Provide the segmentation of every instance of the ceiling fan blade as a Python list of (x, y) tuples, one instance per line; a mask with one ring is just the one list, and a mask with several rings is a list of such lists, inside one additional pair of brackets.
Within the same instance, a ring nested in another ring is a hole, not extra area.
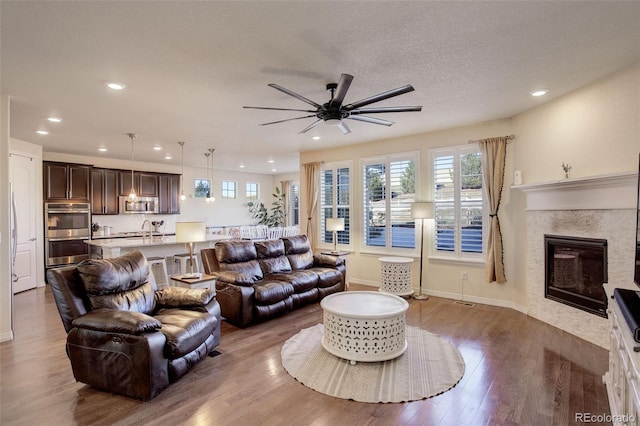
[(407, 85), (392, 90), (375, 95), (347, 105), (344, 108), (347, 110), (351, 110), (377, 102), (393, 97), (410, 92), (415, 90), (412, 85)]
[(316, 108), (320, 108), (322, 106), (317, 103), (306, 98), (296, 93), (277, 84), (272, 83), (267, 85), (269, 86), (298, 99), (313, 106)]
[(315, 114), (311, 115), (293, 118), (281, 120), (270, 122), (259, 124), (262, 126), (268, 125), (281, 123), (295, 120), (308, 118), (317, 116)]
[(337, 106), (339, 107), (342, 103), (344, 99), (352, 81), (354, 77), (351, 75), (343, 73), (341, 76), (334, 94), (333, 98), (330, 102), (330, 106)]
[(388, 126), (392, 125), (396, 122), (387, 120), (370, 117), (358, 115), (353, 115), (351, 116), (345, 118), (366, 122)]
[(324, 121), (322, 119), (318, 119), (317, 121), (306, 127), (306, 128), (299, 132), (299, 134), (302, 134), (315, 127)]
[(399, 112), (418, 112), (422, 110), (422, 106), (400, 106), (396, 107), (390, 107), (368, 108), (352, 110), (350, 112), (351, 115), (358, 114), (384, 113)]
[(265, 107), (247, 106), (243, 106), (243, 108), (248, 109), (272, 110), (285, 111), (290, 111), (307, 112), (314, 113), (317, 111), (313, 110), (293, 109), (287, 108), (283, 108)]
[(340, 121), (339, 125), (338, 123), (338, 128), (341, 130), (344, 135), (351, 133), (351, 132), (347, 125), (342, 121)]

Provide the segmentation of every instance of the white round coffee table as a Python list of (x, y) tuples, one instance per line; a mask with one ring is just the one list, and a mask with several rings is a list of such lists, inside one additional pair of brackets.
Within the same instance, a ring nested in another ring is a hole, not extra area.
[(395, 358), (403, 354), (407, 348), (407, 342), (405, 336), (405, 318), (409, 303), (400, 297), (390, 294), (366, 291), (334, 293), (322, 299), (321, 306), (324, 312), (324, 332), (322, 344), (327, 351), (354, 364), (358, 361), (367, 362), (383, 361)]
[(411, 295), (415, 292), (412, 286), (412, 267), (413, 259), (406, 257), (382, 257), (378, 259), (381, 265), (381, 285), (379, 291), (394, 294), (400, 296), (406, 296)]

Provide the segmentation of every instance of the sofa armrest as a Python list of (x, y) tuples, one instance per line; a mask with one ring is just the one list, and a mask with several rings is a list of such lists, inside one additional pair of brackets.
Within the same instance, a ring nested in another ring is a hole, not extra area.
[(207, 289), (194, 289), (178, 287), (168, 287), (155, 292), (156, 304), (158, 308), (196, 308), (205, 307), (209, 302), (215, 298), (215, 292)]
[(342, 257), (329, 255), (319, 254), (314, 254), (314, 266), (320, 266), (336, 268), (340, 265), (343, 265), (345, 261)]
[(216, 271), (211, 274), (216, 277), (218, 281), (222, 281), (227, 283), (236, 285), (241, 286), (252, 286), (256, 281), (255, 277), (251, 275), (242, 272), (232, 271)]
[(149, 332), (154, 332), (160, 329), (163, 325), (158, 320), (148, 315), (138, 312), (113, 310), (111, 309), (100, 309), (89, 312), (82, 316), (75, 319), (72, 323), (73, 327), (89, 330), (120, 333), (125, 334), (138, 335)]

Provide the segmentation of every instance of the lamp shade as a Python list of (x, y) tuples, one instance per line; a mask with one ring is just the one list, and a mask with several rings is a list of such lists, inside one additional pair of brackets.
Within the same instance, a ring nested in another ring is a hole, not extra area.
[(345, 223), (344, 218), (327, 218), (326, 221), (326, 230), (329, 231), (344, 231), (345, 229)]
[(197, 242), (206, 240), (206, 228), (204, 222), (176, 222), (176, 242), (181, 243), (186, 243)]
[(415, 219), (429, 219), (433, 218), (433, 204), (430, 202), (414, 202), (411, 206), (411, 217)]

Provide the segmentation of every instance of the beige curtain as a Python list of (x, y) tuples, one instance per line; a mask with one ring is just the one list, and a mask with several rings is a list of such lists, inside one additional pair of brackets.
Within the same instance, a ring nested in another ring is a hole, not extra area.
[(303, 164), (304, 171), (306, 180), (305, 185), (305, 191), (307, 214), (307, 225), (306, 234), (309, 240), (312, 249), (315, 249), (314, 240), (313, 221), (316, 211), (318, 199), (320, 172), (321, 162), (315, 162)]
[(506, 279), (504, 271), (502, 237), (498, 213), (501, 199), (503, 185), (506, 154), (507, 137), (497, 137), (477, 141), (481, 151), (483, 160), (484, 190), (489, 208), (490, 217), (486, 251), (487, 255), (487, 259), (485, 275), (487, 282), (505, 283)]
[(290, 181), (281, 181), (280, 184), (282, 193), (285, 194), (284, 199), (284, 206), (283, 204), (284, 212), (284, 222), (283, 226), (287, 226), (291, 225), (289, 216), (290, 208), (290, 203), (289, 199), (290, 191)]

